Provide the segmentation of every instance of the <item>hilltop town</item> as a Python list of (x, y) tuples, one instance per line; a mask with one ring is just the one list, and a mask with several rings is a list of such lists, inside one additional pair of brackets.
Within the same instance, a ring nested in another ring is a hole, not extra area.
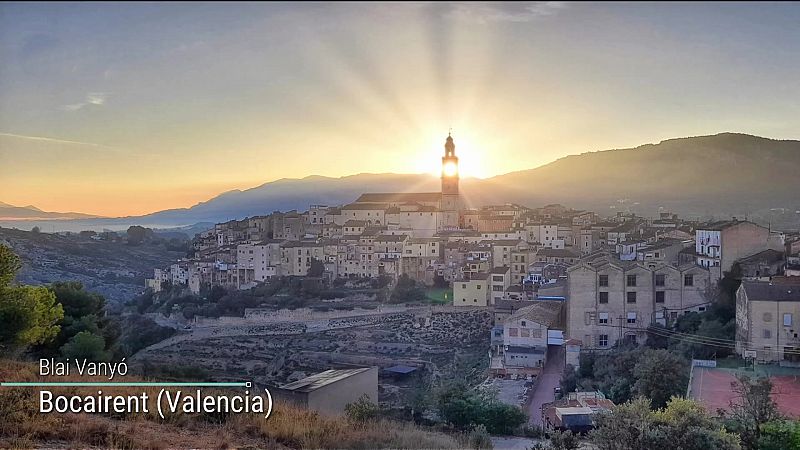
[[(727, 280), (735, 280), (735, 340), (711, 342), (722, 349), (713, 355), (733, 354), (753, 362), (794, 365), (800, 345), (793, 323), (800, 313), (800, 234), (773, 230), (742, 218), (708, 222), (687, 220), (666, 211), (653, 218), (620, 211), (609, 216), (556, 204), (533, 208), (515, 204), (489, 205), (469, 210), (459, 192), (458, 158), (453, 138), (448, 135), (442, 159), (441, 192), (364, 193), (352, 203), (341, 205), (312, 205), (305, 211), (278, 212), (220, 223), (193, 238), (193, 256), (156, 270), (145, 286), (152, 295), (179, 286), (205, 298), (216, 286), (227, 292), (278, 293), (287, 279), (301, 280), (303, 288), (333, 286), (316, 304), (269, 303), (251, 304), (236, 317), (218, 317), (196, 310), (184, 315), (175, 303), (160, 323), (182, 329), (182, 333), (136, 355), (140, 361), (170, 363), (192, 354), (200, 365), (223, 377), (242, 370), (267, 384), (288, 386), (312, 372), (352, 366), (377, 366), (381, 369), (380, 401), (398, 406), (407, 405), (415, 387), (406, 377), (415, 372), (427, 385), (437, 378), (461, 376), (467, 359), (473, 384), (483, 378), (511, 403), (527, 408), (533, 424), (564, 427), (559, 410), (568, 405), (574, 414), (587, 416), (614, 403), (598, 390), (562, 397), (556, 394), (571, 370), (579, 368), (584, 357), (622, 346), (639, 346), (657, 339), (693, 342), (675, 331), (676, 324), (689, 313), (704, 314), (722, 301)], [(402, 290), (410, 283), (411, 287), (441, 294), (387, 299), (384, 289)], [(249, 362), (248, 355), (257, 355), (258, 364)]]

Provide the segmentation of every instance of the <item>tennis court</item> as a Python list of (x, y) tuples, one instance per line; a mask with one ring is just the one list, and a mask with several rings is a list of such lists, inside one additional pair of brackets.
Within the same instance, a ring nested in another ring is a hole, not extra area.
[[(733, 389), (733, 385), (736, 381), (736, 373), (738, 372), (752, 377), (755, 374), (729, 369), (702, 367), (694, 367), (693, 371), (690, 397), (701, 402), (710, 413), (716, 413), (719, 409), (728, 410), (732, 400), (736, 400), (736, 395)], [(770, 375), (773, 386), (772, 398), (776, 403), (780, 412), (793, 418), (800, 418), (800, 374), (796, 375)]]

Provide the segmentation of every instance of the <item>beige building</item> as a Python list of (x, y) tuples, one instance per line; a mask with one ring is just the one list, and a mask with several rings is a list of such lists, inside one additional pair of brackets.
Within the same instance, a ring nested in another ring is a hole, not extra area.
[(742, 356), (748, 356), (747, 352), (754, 352), (757, 360), (766, 362), (779, 361), (786, 363), (800, 363), (800, 323), (800, 282), (792, 281), (792, 277), (786, 277), (777, 282), (744, 280), (737, 293), (736, 304), (736, 352)]
[(505, 293), (511, 284), (511, 273), (510, 268), (506, 266), (507, 267), (494, 267), (490, 273), (490, 287), (491, 291), (490, 296), (492, 303), (494, 303), (505, 298)]
[(632, 261), (622, 261), (612, 258), (602, 257), (595, 260), (584, 260), (567, 269), (567, 338), (582, 340), (584, 349), (598, 349), (609, 348), (622, 338), (642, 344), (645, 340), (647, 327), (654, 323), (664, 323), (687, 311), (703, 311), (707, 303), (705, 296), (710, 280), (707, 270), (691, 264), (679, 268), (663, 265), (653, 269)]
[(270, 390), (276, 399), (291, 403), (301, 407), (328, 415), (340, 415), (344, 413), (346, 405), (357, 401), (364, 395), (371, 403), (378, 404), (378, 367), (373, 367), (350, 369), (328, 370)]
[(340, 208), (342, 216), (343, 216), (349, 221), (359, 221), (364, 222), (366, 226), (378, 226), (386, 224), (385, 217), (385, 213), (389, 206), (383, 203), (351, 203)]
[(268, 240), (253, 244), (254, 243), (240, 244), (237, 247), (237, 256), (236, 265), (238, 273), (238, 284), (239, 289), (248, 289), (254, 286), (256, 283), (263, 282), (270, 278), (279, 274), (279, 270), (281, 258), (281, 250), (280, 245), (282, 241), (276, 240)]
[(548, 342), (548, 330), (559, 328), (563, 317), (563, 302), (557, 301), (536, 301), (529, 305), (519, 309), (503, 322), (503, 346), (498, 353), (503, 356), (504, 375), (515, 373), (525, 373), (523, 369), (541, 368), (545, 365)]
[(489, 283), (488, 281), (489, 275), (485, 273), (472, 274), (472, 278), (468, 280), (457, 280), (453, 282), (453, 306), (479, 306), (484, 307), (489, 305)]
[(324, 245), (318, 242), (300, 241), (294, 241), (292, 242), (287, 242), (281, 246), (281, 269), (282, 275), (293, 276), (307, 276), (309, 270), (311, 266), (311, 261), (314, 259), (324, 262)]

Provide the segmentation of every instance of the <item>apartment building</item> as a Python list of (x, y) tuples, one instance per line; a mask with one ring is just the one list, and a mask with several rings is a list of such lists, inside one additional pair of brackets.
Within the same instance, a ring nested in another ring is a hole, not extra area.
[(701, 266), (709, 268), (715, 280), (721, 278), (724, 273), (731, 270), (733, 264), (738, 260), (770, 248), (782, 251), (782, 243), (774, 242), (770, 237), (769, 229), (748, 221), (740, 221), (735, 220), (716, 222), (699, 227), (696, 231), (695, 242), (696, 263)]
[(600, 257), (595, 260), (583, 260), (567, 270), (567, 333), (569, 338), (581, 340), (585, 349), (608, 349), (621, 339), (639, 343), (645, 342), (647, 326), (654, 323), (666, 323), (684, 312), (704, 310), (707, 304), (705, 294), (710, 282), (708, 270), (691, 264), (680, 267), (661, 265), (653, 270), (635, 261), (622, 261), (615, 258)]
[(795, 277), (776, 277), (773, 282), (744, 280), (737, 293), (736, 300), (736, 352), (745, 358), (754, 354), (756, 359), (763, 362), (779, 362), (792, 365), (800, 364), (800, 291), (800, 280), (794, 280)]
[(493, 303), (504, 299), (505, 293), (511, 285), (511, 272), (509, 267), (506, 266), (502, 267), (493, 267), (490, 273), (491, 277), (490, 279), (491, 299)]

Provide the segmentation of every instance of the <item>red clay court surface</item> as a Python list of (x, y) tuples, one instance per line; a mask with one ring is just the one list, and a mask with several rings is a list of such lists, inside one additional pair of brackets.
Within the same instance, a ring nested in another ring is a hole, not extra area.
[[(733, 401), (736, 395), (733, 391), (731, 384), (736, 381), (734, 371), (718, 368), (694, 367), (690, 396), (694, 399), (701, 401), (708, 411), (713, 414), (719, 409), (728, 410), (732, 399)], [(800, 376), (782, 375), (773, 375), (769, 377), (773, 383), (773, 392), (772, 397), (782, 414), (795, 418), (800, 418)]]

